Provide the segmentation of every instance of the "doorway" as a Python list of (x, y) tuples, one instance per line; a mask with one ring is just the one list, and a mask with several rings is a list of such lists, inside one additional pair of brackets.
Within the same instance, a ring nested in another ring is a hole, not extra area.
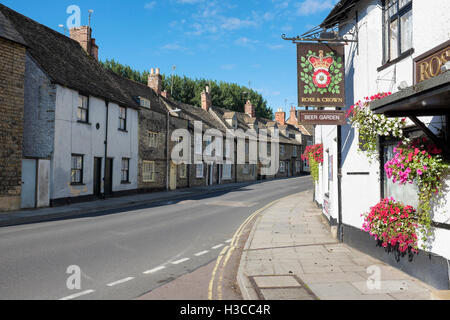
[(98, 197), (101, 196), (101, 188), (102, 168), (102, 158), (100, 158), (96, 157), (95, 159), (94, 157), (94, 166), (93, 189), (94, 195)]
[(104, 188), (105, 197), (106, 196), (110, 196), (112, 195), (113, 177), (113, 160), (112, 158), (108, 158), (106, 159), (105, 168)]
[(37, 170), (37, 161), (33, 159), (22, 159), (22, 180), (21, 203), (21, 208), (25, 209), (34, 208), (36, 207), (36, 192)]

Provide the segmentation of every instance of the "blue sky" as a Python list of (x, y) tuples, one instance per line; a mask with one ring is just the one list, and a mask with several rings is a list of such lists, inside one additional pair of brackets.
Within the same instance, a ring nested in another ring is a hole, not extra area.
[(281, 39), (281, 33), (293, 36), (303, 33), (322, 22), (337, 0), (228, 0), (134, 0), (130, 1), (116, 0), (103, 1), (97, 0), (41, 0), (37, 1), (23, 0), (1, 0), (3, 4), (45, 25), (62, 32), (58, 25), (65, 24), (69, 16), (66, 11), (71, 4), (81, 7), (81, 25), (88, 25), (88, 9), (94, 9), (92, 20), (93, 34), (100, 48), (99, 53), (101, 60), (114, 58), (115, 60), (141, 70), (159, 67), (162, 73), (170, 74), (172, 66), (177, 66), (175, 73), (195, 78), (205, 78), (237, 83), (241, 85), (249, 85), (262, 94), (274, 111), (281, 108), (288, 110), (291, 103), (296, 104), (297, 98), (296, 48), (292, 43)]

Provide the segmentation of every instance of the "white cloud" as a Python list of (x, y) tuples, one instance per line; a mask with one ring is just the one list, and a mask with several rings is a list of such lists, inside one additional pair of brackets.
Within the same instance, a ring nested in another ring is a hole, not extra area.
[(155, 2), (157, 1), (153, 1), (146, 3), (144, 6), (145, 9), (149, 9), (149, 10), (155, 7), (157, 3)]
[(257, 40), (253, 40), (246, 37), (241, 37), (235, 41), (235, 44), (242, 46), (251, 46), (258, 43), (260, 42)]
[(276, 44), (272, 45), (267, 45), (268, 48), (272, 50), (277, 50), (285, 48), (286, 47), (282, 44)]
[(183, 47), (176, 43), (170, 43), (160, 47), (165, 50), (176, 51), (184, 51), (188, 49), (184, 47)]
[(296, 5), (298, 9), (297, 10), (297, 14), (304, 16), (332, 9), (335, 5), (337, 1), (338, 0), (304, 0), (304, 1)]
[(224, 70), (232, 70), (237, 66), (234, 64), (227, 64), (225, 65), (221, 65), (220, 68)]

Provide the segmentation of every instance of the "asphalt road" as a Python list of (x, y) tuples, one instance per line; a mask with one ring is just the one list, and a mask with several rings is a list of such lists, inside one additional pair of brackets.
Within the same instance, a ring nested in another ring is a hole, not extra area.
[[(216, 259), (223, 247), (249, 215), (271, 202), (280, 198), (312, 188), (310, 177), (302, 177), (264, 182), (227, 192), (219, 192), (202, 197), (128, 208), (126, 210), (101, 212), (98, 215), (18, 226), (0, 228), (0, 300), (23, 299), (55, 300), (60, 299), (133, 299), (212, 262)], [(81, 289), (68, 290), (67, 284), (69, 277), (74, 274), (66, 272), (71, 265), (81, 270)]]

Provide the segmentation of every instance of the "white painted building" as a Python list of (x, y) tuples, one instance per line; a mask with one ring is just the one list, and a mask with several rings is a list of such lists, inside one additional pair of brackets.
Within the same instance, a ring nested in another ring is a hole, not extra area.
[[(52, 160), (51, 200), (71, 198), (120, 192), (137, 189), (138, 133), (138, 110), (126, 107), (125, 128), (119, 128), (119, 105), (115, 103), (106, 104), (105, 100), (92, 96), (88, 96), (88, 109), (86, 121), (80, 119), (79, 108), (83, 96), (76, 91), (58, 85), (56, 96), (54, 148)], [(110, 176), (105, 169), (106, 158), (112, 161), (111, 181), (104, 183), (102, 178)], [(75, 157), (81, 158), (82, 164), (81, 174), (76, 172)], [(96, 177), (95, 170), (95, 161), (96, 157), (99, 165), (100, 174)], [(96, 183), (99, 183), (99, 189), (94, 191)], [(112, 187), (108, 193), (108, 182)], [(105, 149), (105, 140), (107, 144)]]
[[(338, 28), (339, 35), (357, 39), (358, 43), (348, 43), (345, 47), (345, 59), (346, 103), (348, 108), (360, 99), (382, 92), (393, 92), (400, 102), (402, 93), (397, 93), (400, 87), (410, 87), (415, 85), (414, 60), (423, 57), (424, 53), (436, 51), (449, 46), (450, 34), (450, 1), (426, 0), (360, 0), (341, 0), (322, 24), (326, 28)], [(410, 263), (406, 257), (397, 262), (392, 253), (388, 254), (381, 248), (377, 248), (374, 240), (361, 230), (364, 218), (360, 216), (369, 211), (370, 207), (378, 203), (381, 198), (395, 195), (396, 199), (412, 205), (417, 205), (417, 195), (412, 188), (407, 188), (387, 182), (384, 178), (383, 164), (377, 161), (370, 163), (364, 153), (358, 150), (359, 139), (357, 130), (347, 125), (340, 128), (327, 126), (317, 126), (315, 130), (316, 143), (324, 143), (324, 162), (320, 170), (320, 178), (315, 190), (315, 198), (332, 225), (340, 226), (339, 234), (343, 241), (375, 256), (441, 289), (449, 289), (450, 259), (450, 193), (445, 194), (446, 207), (433, 213), (433, 219), (440, 226), (433, 228), (435, 237), (431, 242), (431, 252), (421, 252)], [(437, 127), (448, 124), (448, 115), (450, 110), (450, 101), (447, 102), (448, 109), (441, 111), (447, 118), (435, 115), (418, 118), (432, 131), (436, 133)], [(393, 145), (382, 145), (382, 159)], [(422, 88), (420, 84), (409, 91), (419, 94)], [(413, 122), (409, 122), (411, 132), (414, 128)], [(341, 175), (339, 178), (339, 158), (341, 166)], [(332, 182), (329, 178), (329, 173), (333, 175)], [(450, 50), (447, 56), (450, 62)], [(393, 5), (389, 12), (388, 5)]]
[(97, 60), (98, 48), (91, 36), (91, 29), (87, 27), (71, 30), (72, 39), (21, 15), (7, 7), (1, 6), (0, 11), (11, 26), (24, 40), (26, 44), (25, 79), (24, 84), (24, 126), (22, 178), (22, 208), (43, 207), (119, 194), (134, 192), (138, 189), (138, 112), (140, 104), (129, 87), (117, 81), (117, 76), (105, 70)]

